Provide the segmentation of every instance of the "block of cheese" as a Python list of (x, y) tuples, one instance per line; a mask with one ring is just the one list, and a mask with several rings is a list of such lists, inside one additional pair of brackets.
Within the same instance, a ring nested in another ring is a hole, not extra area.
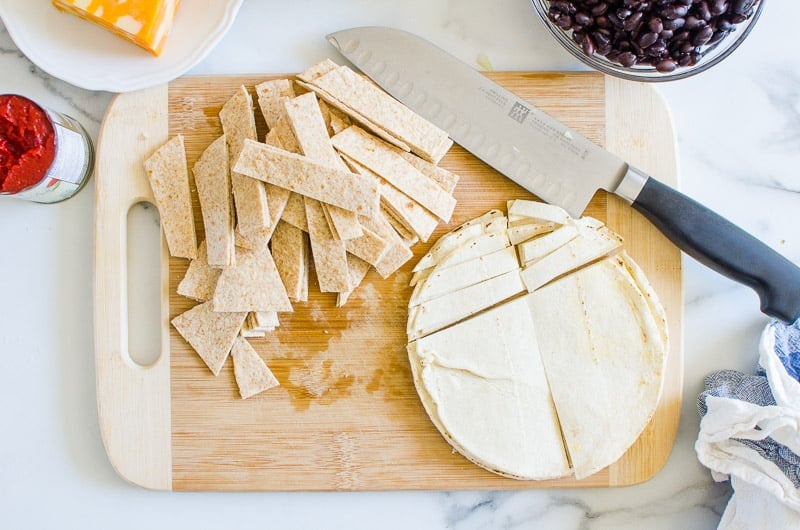
[(53, 0), (53, 4), (58, 8), (94, 23), (134, 43), (158, 57), (161, 53), (172, 25), (180, 0)]

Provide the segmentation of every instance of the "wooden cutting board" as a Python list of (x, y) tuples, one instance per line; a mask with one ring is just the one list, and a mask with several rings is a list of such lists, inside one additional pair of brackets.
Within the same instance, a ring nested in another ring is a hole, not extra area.
[[(624, 236), (626, 247), (648, 275), (667, 310), (671, 342), (663, 395), (653, 420), (636, 443), (617, 463), (585, 480), (564, 479), (540, 482), (517, 481), (493, 475), (454, 453), (426, 416), (414, 388), (405, 350), (405, 325), (411, 267), (430, 245), (416, 245), (416, 258), (387, 281), (372, 272), (343, 309), (335, 309), (335, 295), (320, 294), (312, 283), (309, 302), (295, 305), (295, 313), (282, 315), (278, 331), (251, 342), (280, 380), (280, 387), (244, 401), (239, 398), (230, 361), (216, 378), (169, 324), (169, 320), (194, 304), (174, 293), (188, 263), (170, 258), (162, 244), (162, 354), (152, 366), (142, 367), (128, 357), (126, 281), (126, 216), (132, 205), (153, 200), (141, 162), (171, 135), (184, 134), (190, 168), (204, 148), (221, 133), (217, 111), (241, 83), (251, 88), (269, 75), (182, 78), (164, 86), (118, 96), (110, 105), (99, 136), (96, 171), (95, 338), (99, 418), (104, 443), (112, 465), (125, 479), (147, 488), (182, 490), (336, 490), (544, 488), (630, 485), (649, 479), (663, 466), (671, 450), (678, 425), (682, 385), (682, 293), (680, 252), (623, 201), (600, 192), (586, 211)], [(669, 110), (654, 88), (587, 73), (491, 73), (491, 77), (602, 145), (669, 184), (677, 185), (676, 143)], [(503, 207), (507, 199), (531, 196), (456, 145), (441, 164), (462, 176), (455, 194), (458, 202), (451, 224), (440, 227), (430, 242), (446, 231), (490, 209)], [(258, 115), (259, 134), (263, 137), (265, 126)]]

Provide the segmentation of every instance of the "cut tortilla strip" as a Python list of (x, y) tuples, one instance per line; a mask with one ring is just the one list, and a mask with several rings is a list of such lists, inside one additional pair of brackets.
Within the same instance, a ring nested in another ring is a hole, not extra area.
[(345, 241), (345, 247), (347, 251), (358, 257), (373, 266), (376, 265), (388, 250), (392, 243), (386, 238), (381, 236), (365, 226), (362, 226), (363, 233), (362, 237)]
[(449, 221), (456, 203), (455, 199), (437, 184), (407, 162), (389, 146), (354, 125), (333, 137), (331, 141), (336, 149), (374, 172), (427, 209), (445, 222)]
[(429, 161), (438, 162), (444, 155), (452, 144), (448, 137), (447, 133), (415, 113), (375, 85), (345, 66), (341, 66), (312, 80), (312, 84), (328, 93), (338, 101), (362, 115), (388, 133), (411, 147), (412, 152)]
[(553, 280), (617, 251), (622, 247), (621, 238), (607, 229), (602, 229), (584, 233), (570, 241), (556, 250), (527, 266), (522, 270), (521, 275), (529, 292), (533, 292)]
[(511, 243), (516, 245), (529, 240), (533, 238), (553, 231), (557, 225), (551, 222), (542, 223), (540, 222), (530, 222), (525, 224), (513, 227), (509, 226), (508, 232)]
[[(255, 87), (259, 93), (259, 104), (266, 120), (271, 128), (265, 139), (265, 143), (274, 147), (286, 150), (281, 138), (291, 137), (291, 146), (294, 146), (297, 152), (296, 142), (290, 131), (286, 131), (285, 120), (282, 127), (274, 126), (282, 116), (283, 108), (282, 98), (295, 95), (289, 80), (277, 80), (273, 85), (270, 80)], [(265, 239), (270, 240), (289, 200), (291, 192), (284, 188), (265, 183), (267, 194), (268, 209), (270, 214), (270, 227)], [(265, 101), (262, 102), (262, 94)]]
[(302, 195), (290, 192), (286, 205), (282, 214), (281, 219), (289, 224), (298, 228), (307, 233), (308, 231), (308, 224), (305, 210), (305, 206)]
[(209, 145), (195, 164), (193, 169), (205, 230), (208, 264), (214, 267), (226, 267), (235, 265), (235, 257), (234, 216), (226, 139), (223, 135)]
[(348, 265), (349, 289), (346, 291), (338, 294), (336, 305), (338, 307), (343, 307), (353, 292), (362, 282), (366, 276), (370, 268), (369, 264), (361, 259), (351, 254), (347, 254), (347, 261)]
[(563, 225), (549, 234), (530, 240), (518, 245), (520, 260), (525, 266), (540, 259), (560, 248), (576, 238), (579, 234), (577, 227), (573, 225)]
[(661, 332), (661, 338), (664, 344), (668, 345), (668, 326), (666, 312), (658, 296), (640, 266), (623, 250), (613, 256), (619, 266), (624, 267), (632, 279), (643, 295)]
[(484, 214), (468, 221), (439, 238), (430, 249), (420, 260), (414, 268), (415, 273), (433, 266), (445, 256), (460, 246), (466, 241), (489, 231), (502, 230), (507, 230), (506, 218), (500, 210), (491, 210)]
[(289, 124), (284, 115), (277, 122), (275, 126), (272, 130), (280, 143), (282, 149), (291, 153), (298, 154), (301, 152), (300, 147)]
[(377, 213), (379, 205), (379, 195), (376, 181), (348, 171), (338, 170), (313, 161), (306, 157), (287, 152), (255, 141), (247, 140), (234, 169), (249, 176), (290, 190), (310, 198), (325, 202), (362, 215), (372, 215)]
[(413, 253), (407, 244), (398, 237), (376, 264), (375, 269), (384, 280), (398, 270), (406, 263), (413, 258)]
[(246, 399), (271, 388), (279, 386), (279, 382), (247, 340), (243, 338), (237, 338), (233, 345), (231, 353), (233, 361), (235, 378), (242, 399)]
[(405, 152), (412, 151), (409, 146), (392, 135), (388, 132), (372, 122), (360, 113), (342, 103), (330, 94), (316, 86), (299, 80), (297, 83), (300, 87), (317, 94), (321, 100), (325, 101), (332, 109), (336, 109), (350, 117), (357, 123), (377, 136), (386, 142)]
[(223, 270), (217, 283), (213, 298), (214, 311), (222, 312), (279, 311), (292, 312), (292, 307), (281, 279), (269, 250), (266, 246), (262, 250), (237, 249), (237, 265)]
[(291, 192), (286, 189), (266, 184), (267, 193), (270, 215), (270, 227), (267, 233), (267, 239), (271, 240), (275, 229), (288, 203)]
[(184, 277), (177, 287), (177, 294), (202, 302), (209, 300), (213, 297), (214, 290), (221, 272), (219, 268), (212, 267), (207, 263), (206, 242), (202, 241), (198, 250), (198, 257), (190, 262)]
[(331, 144), (319, 104), (314, 93), (307, 93), (284, 102), (284, 111), (300, 148), (302, 154), (319, 163), (344, 171), (349, 171)]
[(358, 173), (374, 178), (378, 183), (381, 200), (381, 206), (391, 212), (393, 216), (409, 229), (422, 241), (427, 241), (439, 223), (439, 218), (373, 171), (369, 169), (362, 164), (345, 155), (347, 163)]
[(349, 285), (345, 241), (334, 239), (324, 215), (321, 203), (308, 197), (304, 197), (306, 215), (308, 223), (311, 251), (319, 286), (321, 292), (343, 292), (349, 290)]
[(246, 139), (257, 140), (257, 135), (252, 98), (246, 88), (242, 85), (236, 91), (232, 97), (224, 104), (219, 113), (220, 120), (227, 142), (231, 165), (233, 165)]
[(508, 232), (501, 230), (497, 230), (480, 235), (468, 240), (448, 254), (442, 257), (433, 270), (439, 271), (465, 262), (486, 255), (511, 247)]
[(425, 336), (466, 318), (525, 291), (525, 286), (522, 281), (519, 271), (515, 270), (483, 282), (430, 300), (411, 309), (409, 313), (408, 336), (410, 341)]
[(369, 220), (373, 229), (388, 241), (390, 245), (383, 255), (374, 266), (381, 277), (385, 279), (395, 272), (413, 257), (413, 253), (405, 242), (400, 237), (392, 227), (388, 219), (384, 215), (379, 215)]
[(299, 301), (307, 291), (308, 246), (307, 237), (302, 230), (283, 221), (279, 221), (272, 238), (272, 255), (281, 278), (288, 294), (289, 299), (293, 301)]
[(212, 303), (209, 301), (195, 306), (174, 318), (171, 322), (180, 335), (191, 345), (215, 376), (218, 375), (228, 356), (235, 340), (241, 329), (247, 314), (246, 312), (231, 312), (221, 313), (212, 311)]
[(453, 194), (459, 180), (459, 176), (439, 166), (420, 158), (414, 154), (398, 150), (397, 153), (418, 170), (435, 182), (447, 192)]
[(557, 206), (537, 201), (517, 199), (517, 200), (509, 201), (508, 208), (509, 219), (512, 216), (519, 216), (531, 218), (540, 221), (549, 222), (553, 222), (557, 224), (564, 224), (569, 223), (572, 219), (570, 215), (564, 210)]
[(374, 267), (389, 249), (393, 243), (391, 236), (391, 228), (387, 221), (379, 214), (371, 217), (361, 216), (360, 220), (364, 234), (362, 237), (346, 241), (346, 247), (347, 251), (362, 259)]
[(443, 436), (464, 456), (488, 470), (518, 479), (537, 480), (557, 478), (570, 474), (570, 467), (561, 437), (559, 424), (539, 350), (532, 320), (525, 299), (519, 298), (408, 345), (409, 358), (416, 387), (426, 411)]
[(255, 313), (248, 313), (244, 323), (240, 332), (240, 336), (246, 338), (262, 338), (266, 336), (267, 331), (256, 328), (253, 321), (251, 317)]
[(407, 246), (411, 247), (420, 241), (420, 237), (411, 230), (396, 216), (382, 204), (380, 211), (382, 215), (386, 218), (399, 236)]
[(662, 340), (665, 333), (653, 317), (648, 302), (628, 273), (615, 257), (602, 260), (562, 278), (527, 296), (547, 376), (576, 478), (581, 479), (593, 474), (619, 459), (647, 426), (655, 410), (661, 393), (667, 346)]
[(512, 271), (519, 270), (519, 265), (515, 249), (510, 246), (486, 255), (482, 255), (449, 267), (436, 267), (424, 282), (418, 284), (409, 302), (409, 307), (415, 306), (432, 299), (485, 281)]
[[(326, 125), (316, 97), (312, 92), (284, 101), (284, 111), (303, 155), (314, 161), (342, 171), (349, 171), (347, 167), (331, 144)], [(330, 205), (323, 205), (324, 212), (334, 235), (338, 239), (351, 239), (363, 235), (355, 213)]]
[(323, 203), (327, 218), (334, 234), (336, 238), (346, 240), (359, 237), (364, 234), (362, 228), (357, 219), (357, 217), (354, 213), (335, 206)]
[(347, 115), (335, 108), (329, 107), (330, 118), (329, 119), (329, 132), (331, 137), (352, 125), (352, 122)]
[(305, 82), (310, 83), (325, 74), (336, 69), (340, 65), (329, 59), (325, 59), (320, 62), (308, 68), (301, 73), (297, 74), (297, 78)]
[(276, 79), (263, 82), (255, 86), (259, 106), (266, 123), (269, 129), (273, 129), (277, 123), (282, 114), (281, 110), (285, 100), (295, 97), (295, 94), (292, 83), (287, 79)]
[(425, 279), (435, 270), (442, 270), (448, 267), (456, 265), (472, 259), (492, 253), (503, 249), (511, 245), (508, 232), (503, 230), (500, 230), (476, 236), (464, 242), (463, 244), (442, 257), (435, 266), (413, 273), (410, 284), (412, 287), (416, 286)]
[(273, 330), (280, 326), (279, 318), (276, 311), (269, 311), (265, 312), (252, 312), (248, 315), (248, 319), (252, 321), (254, 329)]
[[(244, 243), (249, 248), (260, 248), (266, 245), (266, 234), (270, 220), (266, 191), (262, 183), (246, 178), (234, 170), (231, 174), (231, 178), (237, 221), (237, 229), (241, 236), (240, 243)], [(241, 86), (237, 91), (225, 104), (219, 112), (219, 116), (227, 143), (231, 169), (238, 158), (245, 140), (256, 140), (256, 129), (251, 96), (245, 87)]]
[(189, 183), (189, 179), (183, 135), (176, 135), (153, 153), (143, 164), (154, 195), (155, 201), (159, 211), (161, 223), (170, 253), (174, 257), (193, 259), (197, 257), (197, 243)]

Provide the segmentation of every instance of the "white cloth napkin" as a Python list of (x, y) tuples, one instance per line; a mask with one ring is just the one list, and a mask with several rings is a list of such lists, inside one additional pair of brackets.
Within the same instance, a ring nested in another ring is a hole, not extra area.
[(698, 398), (698, 408), (703, 416), (695, 449), (700, 461), (710, 469), (715, 480), (722, 481), (730, 479), (734, 492), (718, 527), (724, 530), (787, 529), (800, 527), (800, 411), (800, 382), (788, 373), (797, 374), (796, 368), (800, 362), (800, 323), (789, 326), (774, 321), (764, 330), (759, 347), (759, 371), (755, 376), (729, 370), (718, 371), (706, 378), (706, 390)]

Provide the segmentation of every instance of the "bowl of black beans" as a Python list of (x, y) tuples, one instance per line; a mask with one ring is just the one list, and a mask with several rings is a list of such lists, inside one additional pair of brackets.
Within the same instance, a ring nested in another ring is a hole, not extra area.
[(684, 78), (705, 70), (718, 63), (731, 53), (742, 43), (754, 26), (763, 8), (765, 0), (532, 0), (533, 5), (550, 31), (567, 50), (590, 67), (611, 75), (638, 81), (666, 81)]

